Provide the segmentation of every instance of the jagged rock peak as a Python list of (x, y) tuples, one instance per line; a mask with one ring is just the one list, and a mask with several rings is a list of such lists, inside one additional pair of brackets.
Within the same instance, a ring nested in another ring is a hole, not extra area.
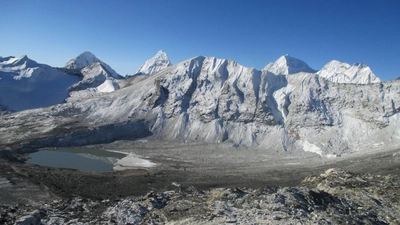
[(347, 63), (344, 63), (336, 60), (332, 60), (324, 66), (321, 70), (317, 72), (318, 75), (324, 78), (333, 82), (342, 83), (354, 83), (361, 84), (378, 83), (382, 81), (372, 72), (369, 66), (361, 63), (356, 63), (352, 66)]
[(283, 56), (282, 56), (277, 60), (274, 62), (269, 63), (263, 70), (265, 70), (273, 73), (277, 75), (286, 75), (298, 73), (300, 72), (315, 73), (316, 71), (308, 66), (305, 62), (299, 59), (292, 57), (287, 54)]
[(172, 65), (167, 55), (167, 53), (162, 50), (160, 50), (154, 57), (146, 61), (134, 74), (135, 75), (146, 75), (148, 76), (156, 73), (167, 67)]
[(92, 53), (88, 51), (86, 51), (81, 54), (75, 58), (68, 61), (65, 66), (64, 68), (71, 69), (82, 69), (94, 63), (98, 62), (115, 78), (122, 78), (121, 75), (120, 75), (107, 64), (102, 61), (98, 58)]

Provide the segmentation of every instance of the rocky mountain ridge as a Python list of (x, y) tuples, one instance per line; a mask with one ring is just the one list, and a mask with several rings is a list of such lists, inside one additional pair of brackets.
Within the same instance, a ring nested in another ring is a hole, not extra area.
[[(253, 68), (247, 68), (234, 61), (209, 57), (198, 56), (165, 68), (152, 75), (144, 77), (119, 90), (105, 88), (113, 92), (87, 96), (79, 95), (65, 104), (3, 116), (1, 125), (8, 128), (6, 133), (3, 128), (0, 141), (4, 147), (29, 143), (41, 146), (58, 146), (81, 145), (106, 142), (127, 138), (131, 139), (149, 137), (159, 141), (212, 143), (230, 142), (235, 146), (266, 148), (275, 151), (307, 151), (326, 157), (333, 157), (352, 152), (398, 144), (400, 135), (398, 127), (400, 119), (398, 113), (400, 101), (400, 82), (396, 80), (371, 84), (359, 84), (332, 82), (319, 75), (302, 61), (288, 56), (283, 56), (260, 71)], [(356, 67), (362, 71), (366, 67)], [(355, 73), (361, 76), (365, 73)], [(350, 67), (353, 72), (355, 67)]]
[[(54, 68), (47, 65), (38, 63), (30, 59), (26, 55), (19, 57), (0, 57), (0, 77), (2, 81), (0, 85), (4, 86), (3, 90), (0, 94), (0, 105), (2, 105), (2, 112), (18, 111), (28, 109), (44, 107), (69, 101), (97, 96), (102, 93), (115, 91), (121, 87), (127, 85), (128, 78), (123, 77), (116, 72), (107, 64), (95, 56), (93, 53), (87, 51), (68, 61), (63, 68)], [(150, 74), (160, 70), (171, 64), (165, 52), (159, 51), (154, 57), (146, 62), (138, 71), (143, 71)], [(18, 100), (12, 96), (18, 96)]]

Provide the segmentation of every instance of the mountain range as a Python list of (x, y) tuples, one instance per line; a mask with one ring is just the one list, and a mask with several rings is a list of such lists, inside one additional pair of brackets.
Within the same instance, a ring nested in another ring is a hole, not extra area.
[(85, 52), (67, 63), (64, 68), (54, 68), (31, 60), (25, 56), (0, 58), (0, 101), (3, 111), (0, 122), (0, 145), (4, 148), (17, 148), (53, 146), (74, 146), (103, 143), (124, 139), (138, 139), (184, 143), (190, 142), (210, 144), (230, 144), (234, 147), (244, 147), (261, 148), (267, 151), (309, 152), (325, 157), (334, 157), (355, 152), (399, 145), (400, 135), (399, 124), (400, 80), (381, 82), (368, 66), (358, 63), (351, 65), (333, 60), (318, 71), (311, 68), (304, 62), (288, 55), (283, 56), (260, 70), (245, 67), (232, 60), (198, 56), (173, 65), (165, 52), (160, 51), (130, 76), (122, 77), (109, 66), (89, 52)]

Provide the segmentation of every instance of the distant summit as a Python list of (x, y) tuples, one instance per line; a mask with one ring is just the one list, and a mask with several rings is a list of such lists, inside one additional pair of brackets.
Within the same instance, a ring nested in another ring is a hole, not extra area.
[(262, 70), (265, 70), (273, 73), (277, 75), (286, 75), (298, 73), (300, 72), (315, 73), (316, 71), (308, 66), (305, 62), (299, 59), (292, 57), (287, 54), (285, 55), (280, 57), (279, 59), (272, 63), (270, 63)]
[(84, 52), (75, 58), (72, 59), (67, 62), (64, 68), (71, 69), (81, 69), (95, 62), (99, 62), (102, 61), (95, 56), (95, 55), (88, 51), (86, 51)]
[(38, 63), (35, 61), (30, 59), (25, 55), (18, 58), (13, 56), (7, 57), (0, 57), (0, 111), (8, 110), (9, 111), (19, 111), (29, 109), (51, 106), (51, 105), (63, 103), (68, 96), (68, 88), (81, 79), (79, 77), (70, 75), (65, 71), (43, 64)]
[(146, 75), (148, 76), (156, 73), (167, 67), (171, 66), (172, 65), (166, 53), (162, 50), (160, 50), (154, 57), (146, 61), (133, 75)]
[(88, 51), (85, 51), (85, 52), (81, 54), (75, 58), (68, 61), (64, 67), (64, 68), (69, 69), (81, 69), (92, 64), (96, 62), (99, 62), (107, 71), (111, 73), (114, 78), (121, 78), (121, 75), (120, 75), (107, 64), (102, 61), (99, 59), (92, 53)]
[(333, 82), (340, 83), (356, 83), (361, 84), (378, 83), (382, 81), (372, 72), (369, 66), (361, 63), (356, 63), (352, 66), (346, 63), (343, 63), (336, 60), (332, 60), (324, 66), (321, 70), (317, 72), (318, 75), (324, 78)]
[[(31, 76), (34, 70), (32, 69), (37, 67), (38, 69), (39, 65), (36, 61), (29, 59), (27, 55), (24, 55), (18, 58), (13, 56), (5, 57), (6, 58), (1, 57), (0, 60), (0, 65), (1, 69), (6, 69), (10, 70), (19, 71), (20, 77), (27, 77)], [(29, 68), (33, 68), (27, 71), (24, 71)]]

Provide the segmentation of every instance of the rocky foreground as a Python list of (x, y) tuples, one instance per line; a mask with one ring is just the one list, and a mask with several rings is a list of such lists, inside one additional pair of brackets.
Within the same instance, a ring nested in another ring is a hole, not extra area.
[(398, 176), (390, 175), (360, 175), (347, 172), (341, 169), (330, 169), (318, 176), (307, 177), (299, 186), (291, 187), (271, 188), (267, 187), (254, 189), (248, 188), (215, 188), (204, 191), (174, 183), (174, 190), (162, 192), (152, 192), (140, 197), (130, 197), (115, 199), (97, 200), (81, 198), (60, 199), (36, 204), (0, 205), (0, 224), (7, 224), (346, 224), (400, 224), (400, 180)]

